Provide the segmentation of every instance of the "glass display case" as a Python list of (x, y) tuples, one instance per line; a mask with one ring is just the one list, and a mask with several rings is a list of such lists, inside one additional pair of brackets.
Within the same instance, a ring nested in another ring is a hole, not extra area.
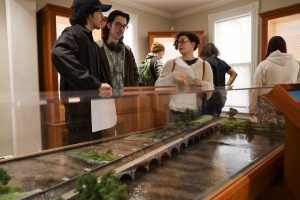
[[(248, 114), (247, 107), (234, 107), (234, 101), (249, 97), (243, 95), (252, 91), (270, 90), (273, 88), (231, 89), (220, 89), (212, 91), (204, 91), (200, 89), (183, 89), (172, 87), (127, 87), (111, 96), (98, 94), (94, 92), (25, 94), (23, 100), (13, 101), (3, 97), (0, 101), (0, 107), (7, 109), (1, 117), (0, 176), (0, 189), (7, 188), (0, 193), (0, 199), (76, 199), (78, 195), (78, 179), (87, 174), (92, 174), (99, 178), (111, 169), (122, 185), (127, 187), (124, 199), (221, 199), (225, 196), (236, 195), (256, 198), (275, 178), (282, 170), (282, 166), (285, 122), (283, 114), (274, 107), (269, 105), (268, 109), (274, 109), (279, 116), (265, 123)], [(54, 129), (49, 114), (62, 116), (61, 124)], [(47, 112), (53, 107), (62, 106), (60, 113)], [(187, 104), (177, 106), (176, 101), (180, 97)], [(225, 104), (228, 95), (232, 96), (230, 105)], [(53, 143), (62, 144), (55, 148)]]

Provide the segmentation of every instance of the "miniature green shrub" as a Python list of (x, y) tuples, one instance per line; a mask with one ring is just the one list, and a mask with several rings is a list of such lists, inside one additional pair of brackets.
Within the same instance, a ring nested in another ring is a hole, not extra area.
[(100, 184), (100, 192), (102, 195), (104, 200), (127, 200), (128, 198), (127, 185), (121, 183), (119, 179), (113, 175), (115, 173), (111, 170), (103, 176), (102, 176)]
[(21, 193), (10, 193), (8, 194), (0, 195), (0, 200), (17, 200), (21, 198), (23, 196), (25, 196)]
[(235, 126), (231, 124), (220, 124), (219, 126), (220, 132), (224, 133), (228, 133), (233, 131), (234, 129), (235, 131)]
[(151, 132), (153, 133), (149, 132), (151, 133), (144, 133), (133, 135), (133, 137), (145, 138), (158, 139), (162, 139), (166, 137), (166, 134), (164, 133), (159, 133)]
[(230, 108), (229, 112), (226, 114), (229, 115), (229, 120), (236, 120), (236, 118), (234, 116), (238, 113), (237, 109), (231, 108)]
[(2, 168), (0, 168), (0, 184), (5, 185), (9, 184), (8, 183), (11, 179), (11, 178), (6, 171)]
[(271, 122), (272, 123), (268, 123), (268, 128), (270, 133), (279, 133), (284, 131), (285, 127), (285, 125), (283, 124), (278, 123), (278, 124)]
[[(11, 178), (7, 172), (2, 168), (0, 168), (0, 196), (1, 196), (0, 198), (2, 199), (7, 197), (9, 200), (8, 196), (13, 196), (8, 194), (12, 194), (20, 191), (22, 190), (18, 187), (8, 185), (8, 184), (11, 179)], [(3, 196), (7, 196), (5, 197)]]
[(119, 179), (113, 175), (115, 171), (111, 170), (107, 172), (107, 173), (103, 175), (100, 182), (97, 181), (97, 177), (96, 176), (89, 173), (82, 176), (77, 180), (76, 186), (76, 190), (77, 190), (79, 194), (77, 199), (80, 200), (125, 200), (128, 198), (127, 185), (121, 183)]
[(188, 124), (196, 118), (195, 112), (194, 111), (190, 109), (186, 109), (185, 112), (183, 112), (180, 116), (180, 121), (184, 122), (186, 125), (190, 125)]
[(72, 151), (71, 154), (80, 156), (80, 157), (92, 160), (99, 161), (110, 161), (115, 159), (114, 157), (111, 149), (109, 149), (105, 152), (101, 153), (101, 154), (96, 151)]
[(79, 200), (83, 200), (87, 199), (92, 200), (101, 200), (103, 199), (99, 191), (99, 184), (98, 184), (96, 176), (93, 175), (89, 173), (87, 173), (79, 178), (77, 181), (76, 186), (76, 190), (77, 190), (79, 194), (77, 199)]
[(254, 123), (249, 120), (246, 120), (243, 125), (244, 130), (250, 132), (254, 130), (255, 130), (255, 128), (253, 124)]
[(18, 187), (6, 185), (2, 186), (0, 186), (0, 195), (2, 194), (6, 194), (15, 193), (20, 191), (22, 190)]
[(187, 109), (186, 108), (185, 112), (180, 115), (179, 119), (176, 119), (174, 125), (177, 128), (181, 128), (179, 127), (185, 126), (187, 127), (196, 125), (201, 124), (202, 124), (209, 121), (213, 119), (213, 116), (209, 115), (205, 115), (197, 116), (193, 110)]
[(218, 126), (221, 133), (225, 133), (226, 134), (231, 132), (237, 129), (238, 129), (244, 125), (245, 121), (240, 119), (231, 120), (228, 118), (224, 118), (220, 120)]

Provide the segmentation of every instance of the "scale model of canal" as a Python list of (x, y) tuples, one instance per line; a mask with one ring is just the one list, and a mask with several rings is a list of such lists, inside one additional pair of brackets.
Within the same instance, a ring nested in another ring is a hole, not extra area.
[[(61, 196), (65, 199), (73, 199), (77, 196), (74, 190), (77, 178), (89, 171), (100, 177), (107, 169), (114, 168), (117, 176), (128, 184), (129, 200), (161, 200), (173, 199), (188, 200), (201, 198), (213, 191), (219, 186), (235, 176), (240, 172), (268, 154), (284, 143), (284, 134), (277, 132), (273, 124), (262, 127), (247, 121), (235, 120), (230, 122), (226, 119), (216, 120), (205, 117), (197, 120), (193, 124), (189, 124), (189, 128), (173, 124), (166, 128), (128, 136), (115, 140), (104, 142), (99, 142), (60, 149), (0, 162), (0, 167), (7, 171), (12, 177), (10, 184), (18, 186), (25, 192), (37, 191), (27, 199), (56, 199)], [(88, 158), (79, 158), (78, 154), (96, 152), (110, 152), (113, 160), (106, 162), (96, 162)], [(231, 126), (224, 126), (222, 120), (226, 123)], [(232, 131), (232, 127), (238, 128)], [(125, 178), (129, 176), (131, 180)]]
[(250, 164), (261, 158), (283, 143), (283, 136), (269, 133), (267, 134), (254, 134), (230, 133), (229, 135), (219, 134), (215, 134), (203, 139), (186, 149), (181, 153), (164, 162), (158, 167), (150, 169), (148, 173), (137, 173), (135, 180), (128, 182), (131, 200), (165, 200), (172, 199), (189, 200), (203, 197), (222, 183), (231, 178)]

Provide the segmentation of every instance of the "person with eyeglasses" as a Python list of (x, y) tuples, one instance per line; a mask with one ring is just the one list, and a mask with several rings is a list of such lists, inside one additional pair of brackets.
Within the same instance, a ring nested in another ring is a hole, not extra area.
[[(170, 60), (166, 62), (163, 68), (159, 78), (154, 85), (159, 86), (167, 86), (174, 85), (178, 87), (189, 88), (195, 87), (205, 89), (213, 89), (213, 76), (211, 68), (209, 63), (204, 61), (200, 58), (194, 56), (194, 51), (197, 50), (199, 43), (199, 38), (195, 33), (191, 32), (181, 32), (177, 34), (174, 44), (176, 50), (179, 50), (181, 56)], [(179, 118), (181, 114), (185, 112), (188, 109), (193, 111), (196, 113), (203, 113), (202, 104), (202, 97), (195, 93), (185, 94), (172, 95), (169, 103), (170, 115), (170, 121), (173, 121)]]
[(108, 15), (106, 24), (103, 30), (102, 36), (102, 40), (97, 41), (99, 48), (99, 55), (101, 68), (100, 73), (107, 82), (112, 86), (114, 94), (119, 94), (124, 86), (139, 86), (139, 80), (138, 69), (131, 48), (123, 43), (124, 33), (128, 27), (128, 25), (130, 18), (128, 14), (122, 11), (118, 10), (114, 10)]
[[(98, 92), (100, 96), (112, 94), (112, 88), (100, 75), (100, 71), (101, 65), (97, 55), (97, 46), (93, 38), (92, 33), (93, 29), (100, 29), (104, 17), (102, 13), (111, 9), (111, 5), (103, 4), (98, 0), (74, 0), (71, 8), (72, 10), (72, 15), (70, 19), (71, 26), (66, 28), (55, 42), (51, 54), (53, 63), (61, 78), (60, 81), (60, 90), (62, 95), (66, 94), (66, 92), (74, 91), (81, 91), (94, 90)], [(101, 132), (92, 133), (91, 116), (91, 106), (89, 102), (81, 103), (65, 104), (65, 120), (69, 132), (67, 138), (67, 144), (72, 144), (101, 138)]]

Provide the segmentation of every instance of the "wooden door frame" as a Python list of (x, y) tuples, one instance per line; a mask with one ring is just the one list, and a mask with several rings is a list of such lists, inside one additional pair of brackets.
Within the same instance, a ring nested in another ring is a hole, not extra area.
[(262, 20), (262, 24), (261, 27), (262, 29), (261, 56), (262, 61), (265, 57), (265, 51), (267, 47), (268, 39), (268, 21), (273, 19), (282, 17), (289, 16), (295, 14), (299, 14), (300, 12), (300, 3), (299, 3), (297, 4), (296, 4), (272, 10), (271, 11), (263, 12), (259, 14)]
[[(39, 88), (40, 92), (47, 92), (48, 98), (58, 98), (58, 73), (53, 65), (51, 57), (52, 46), (56, 40), (56, 16), (60, 16), (69, 18), (72, 14), (71, 9), (51, 4), (46, 4), (42, 9), (37, 12), (37, 23), (38, 45), (38, 56), (39, 78)], [(42, 127), (43, 149), (58, 147), (63, 145), (63, 138), (66, 137), (67, 130), (65, 124), (64, 119), (61, 119), (61, 113), (62, 105), (58, 103), (51, 103), (41, 108), (42, 114)]]
[(47, 92), (58, 91), (58, 73), (53, 66), (51, 59), (51, 50), (54, 43), (56, 39), (56, 16), (71, 17), (72, 13), (71, 9), (51, 4), (46, 4), (42, 9), (38, 11), (37, 16), (38, 43), (39, 51), (39, 81), (40, 91), (44, 92), (47, 91)]

